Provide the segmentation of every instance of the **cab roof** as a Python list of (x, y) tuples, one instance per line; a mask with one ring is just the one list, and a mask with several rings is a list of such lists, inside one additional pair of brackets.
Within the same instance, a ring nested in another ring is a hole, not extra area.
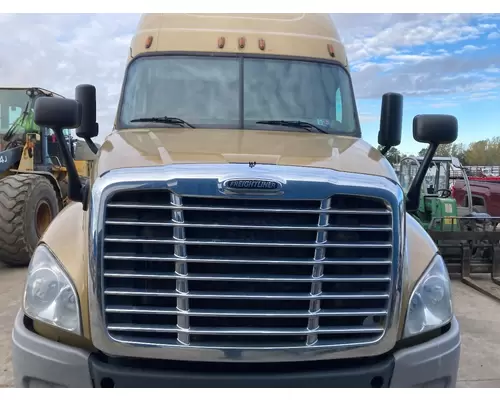
[[(241, 53), (291, 56), (335, 60), (347, 67), (348, 63), (344, 47), (339, 34), (329, 14), (142, 14), (131, 43), (128, 61), (141, 54), (155, 52), (182, 52)], [(244, 45), (239, 41), (244, 38)]]
[(36, 89), (40, 91), (44, 94), (48, 96), (51, 96), (63, 98), (63, 96), (56, 93), (50, 90), (35, 86), (0, 86), (0, 90), (19, 90)]
[[(436, 156), (432, 158), (432, 161), (437, 162), (450, 162), (452, 161), (452, 157), (450, 156)], [(421, 161), (425, 160), (423, 156), (419, 156), (415, 158), (418, 160)]]

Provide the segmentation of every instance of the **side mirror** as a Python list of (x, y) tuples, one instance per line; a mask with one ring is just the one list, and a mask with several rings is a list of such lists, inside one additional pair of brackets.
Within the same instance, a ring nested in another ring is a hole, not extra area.
[(99, 151), (91, 139), (98, 135), (98, 124), (96, 121), (96, 89), (93, 85), (81, 84), (75, 88), (75, 98), (82, 106), (82, 114), (80, 126), (76, 129), (75, 134), (79, 137), (85, 140), (91, 151), (95, 154)]
[(418, 115), (413, 118), (413, 136), (416, 141), (420, 143), (435, 144), (435, 145), (452, 143), (458, 138), (458, 121), (454, 116), (437, 114), (435, 115)]
[(75, 98), (82, 106), (82, 117), (80, 126), (76, 130), (76, 135), (83, 139), (90, 139), (96, 137), (98, 134), (98, 124), (96, 121), (96, 89), (93, 85), (83, 84), (75, 87)]
[(437, 115), (418, 115), (413, 118), (413, 136), (416, 141), (422, 143), (428, 143), (429, 147), (426, 152), (415, 177), (408, 192), (406, 205), (407, 211), (414, 211), (418, 209), (421, 186), (430, 165), (439, 145), (442, 144), (451, 144), (458, 138), (458, 121), (454, 116), (448, 115)]
[(386, 154), (391, 147), (397, 146), (401, 143), (402, 129), (403, 103), (403, 95), (396, 93), (387, 93), (382, 96), (382, 101), (380, 121), (380, 128), (378, 136), (378, 143), (384, 147), (382, 153)]
[(66, 164), (68, 175), (68, 195), (69, 199), (77, 202), (82, 202), (85, 210), (87, 206), (84, 201), (87, 197), (88, 187), (83, 185), (78, 174), (75, 163), (63, 132), (64, 127), (71, 129), (80, 127), (82, 116), (82, 106), (79, 102), (69, 99), (49, 97), (42, 97), (36, 100), (34, 108), (34, 121), (37, 125), (52, 128), (57, 138), (62, 157)]
[(80, 125), (82, 113), (82, 107), (77, 101), (69, 99), (50, 97), (41, 97), (36, 100), (34, 108), (34, 122), (38, 125), (53, 128), (66, 128), (71, 129), (76, 128)]

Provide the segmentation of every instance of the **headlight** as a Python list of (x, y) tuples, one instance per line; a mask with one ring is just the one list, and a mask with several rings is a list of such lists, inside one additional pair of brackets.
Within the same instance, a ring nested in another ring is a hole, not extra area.
[(439, 328), (449, 322), (452, 318), (452, 311), (451, 288), (449, 276), (443, 259), (440, 255), (436, 255), (422, 277), (417, 284), (410, 298), (403, 337), (405, 338), (426, 332), (433, 329)]
[(23, 307), (25, 314), (34, 319), (57, 327), (76, 334), (81, 334), (81, 328), (79, 302), (75, 288), (59, 263), (46, 246), (40, 245), (36, 249), (30, 262), (23, 300)]

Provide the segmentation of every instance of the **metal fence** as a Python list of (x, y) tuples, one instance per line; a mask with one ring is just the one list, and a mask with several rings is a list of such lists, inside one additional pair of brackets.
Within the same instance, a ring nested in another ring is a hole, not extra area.
[[(475, 165), (473, 166), (462, 166), (465, 168), (466, 172), (469, 177), (489, 177), (500, 178), (500, 166), (483, 166)], [(451, 168), (450, 172), (449, 183), (450, 189), (456, 181), (463, 178), (463, 173), (459, 169)], [(423, 181), (427, 184), (433, 184), (435, 177), (435, 172), (431, 168), (426, 175)], [(395, 164), (394, 168), (399, 177), (400, 164)], [(445, 177), (443, 174), (440, 179), (440, 184), (445, 182)], [(413, 169), (414, 169), (410, 175), (414, 176), (416, 172), (416, 164)], [(400, 184), (407, 183), (409, 182), (403, 182)], [(411, 180), (408, 176), (407, 178)]]
[(499, 165), (493, 166), (480, 166), (476, 165), (474, 166), (464, 166), (469, 176), (487, 176), (500, 177), (500, 167)]

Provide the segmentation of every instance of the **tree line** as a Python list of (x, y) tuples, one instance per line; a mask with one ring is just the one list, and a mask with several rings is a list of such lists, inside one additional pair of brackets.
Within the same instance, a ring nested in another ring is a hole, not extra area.
[[(436, 156), (453, 156), (458, 158), (463, 165), (467, 165), (496, 166), (500, 165), (500, 136), (489, 139), (485, 139), (471, 143), (467, 146), (461, 143), (456, 143), (444, 145), (440, 145), (437, 150)], [(398, 164), (402, 158), (410, 156), (423, 156), (428, 148), (426, 147), (420, 150), (417, 154), (408, 154), (400, 152), (397, 148), (392, 148), (387, 152), (386, 157), (392, 165)], [(378, 146), (379, 150), (381, 150), (383, 146)]]

